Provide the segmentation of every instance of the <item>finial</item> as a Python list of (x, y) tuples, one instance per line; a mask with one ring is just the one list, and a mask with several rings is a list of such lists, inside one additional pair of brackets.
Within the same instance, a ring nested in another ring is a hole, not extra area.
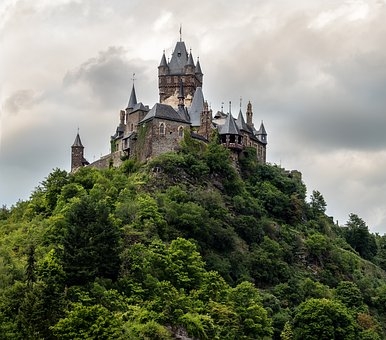
[(240, 95), (240, 111), (242, 107), (242, 97)]
[(223, 114), (223, 108), (224, 102), (222, 102), (221, 105), (221, 111)]
[(180, 33), (180, 43), (182, 40), (182, 24), (180, 24), (179, 35)]
[(133, 73), (132, 76), (133, 86), (134, 84), (135, 79), (136, 81), (135, 77), (135, 73)]
[(77, 128), (77, 134), (79, 134), (79, 125)]
[(231, 101), (229, 101), (229, 114), (231, 114)]

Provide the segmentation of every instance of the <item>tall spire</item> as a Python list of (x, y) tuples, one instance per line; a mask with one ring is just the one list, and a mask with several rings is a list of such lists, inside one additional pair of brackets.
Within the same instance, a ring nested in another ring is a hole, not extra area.
[(133, 84), (131, 93), (128, 104), (127, 109), (133, 109), (134, 107), (137, 103), (136, 93), (135, 91), (134, 82), (135, 78), (134, 80), (135, 73), (133, 73)]
[(165, 54), (165, 50), (163, 50), (163, 53), (159, 67), (167, 67), (167, 63)]
[(197, 61), (196, 65), (195, 72), (197, 75), (202, 75), (202, 72), (199, 60), (199, 57), (197, 57)]
[(73, 147), (80, 147), (84, 148), (83, 147), (80, 137), (79, 132), (79, 128), (74, 142), (72, 146)]

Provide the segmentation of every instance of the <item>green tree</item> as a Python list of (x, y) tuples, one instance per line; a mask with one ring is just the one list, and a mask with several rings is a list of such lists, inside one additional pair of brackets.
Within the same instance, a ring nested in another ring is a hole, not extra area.
[(323, 196), (319, 191), (315, 190), (312, 193), (311, 197), (310, 195), (310, 206), (313, 216), (316, 217), (324, 214), (326, 210), (326, 207), (327, 205)]
[(99, 340), (122, 339), (123, 331), (123, 325), (122, 320), (110, 312), (104, 307), (99, 305), (85, 306), (78, 304), (69, 312), (66, 317), (60, 320), (52, 329), (55, 336), (60, 339), (76, 340), (91, 339)]
[(327, 340), (334, 339), (356, 340), (356, 324), (348, 309), (341, 303), (339, 301), (326, 299), (310, 299), (300, 304), (295, 313), (293, 325), (294, 339)]
[(64, 231), (63, 239), (62, 262), (67, 279), (66, 281), (68, 285), (79, 284), (84, 284), (92, 280), (97, 277), (102, 277), (115, 280), (118, 274), (120, 261), (119, 258), (119, 246), (120, 234), (118, 229), (110, 218), (108, 207), (104, 201), (100, 201), (96, 202), (88, 196), (86, 196), (73, 202), (66, 213), (67, 226)]
[(364, 221), (358, 215), (354, 214), (350, 214), (349, 219), (346, 224), (346, 228), (344, 230), (344, 235), (347, 242), (364, 258), (368, 260), (372, 260), (377, 252), (377, 247), (374, 235), (370, 233), (368, 227)]

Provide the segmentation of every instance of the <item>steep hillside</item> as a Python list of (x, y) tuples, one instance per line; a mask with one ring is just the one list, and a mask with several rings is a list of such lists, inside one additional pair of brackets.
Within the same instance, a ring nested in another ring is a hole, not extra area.
[(178, 152), (165, 154), (143, 166), (127, 159), (119, 169), (98, 170), (84, 167), (74, 174), (56, 169), (46, 178), (26, 202), (20, 202), (10, 209), (3, 208), (0, 213), (0, 339), (308, 339), (385, 339), (386, 301), (386, 239), (370, 233), (364, 221), (352, 213), (345, 226), (337, 226), (325, 213), (326, 204), (320, 192), (312, 192), (310, 203), (306, 201), (306, 188), (298, 172), (288, 172), (277, 166), (257, 164), (251, 150), (247, 150), (236, 170), (229, 157), (228, 151), (215, 143), (206, 145), (186, 137)]

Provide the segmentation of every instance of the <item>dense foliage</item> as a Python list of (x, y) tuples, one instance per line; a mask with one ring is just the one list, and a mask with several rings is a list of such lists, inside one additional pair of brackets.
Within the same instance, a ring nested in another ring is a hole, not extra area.
[(321, 193), (315, 190), (307, 203), (306, 189), (298, 172), (289, 172), (277, 166), (256, 164), (253, 149), (245, 150), (237, 167), (230, 160), (229, 151), (214, 142), (206, 145), (186, 136), (178, 152), (165, 154), (144, 165), (128, 160), (118, 169), (98, 170), (84, 167), (74, 174), (56, 169), (46, 178), (26, 202), (19, 202), (9, 209), (3, 207), (0, 212), (0, 339), (239, 339), (386, 339), (386, 236), (372, 235), (365, 222), (355, 214), (351, 214), (345, 226), (338, 226), (325, 214), (326, 203)]

